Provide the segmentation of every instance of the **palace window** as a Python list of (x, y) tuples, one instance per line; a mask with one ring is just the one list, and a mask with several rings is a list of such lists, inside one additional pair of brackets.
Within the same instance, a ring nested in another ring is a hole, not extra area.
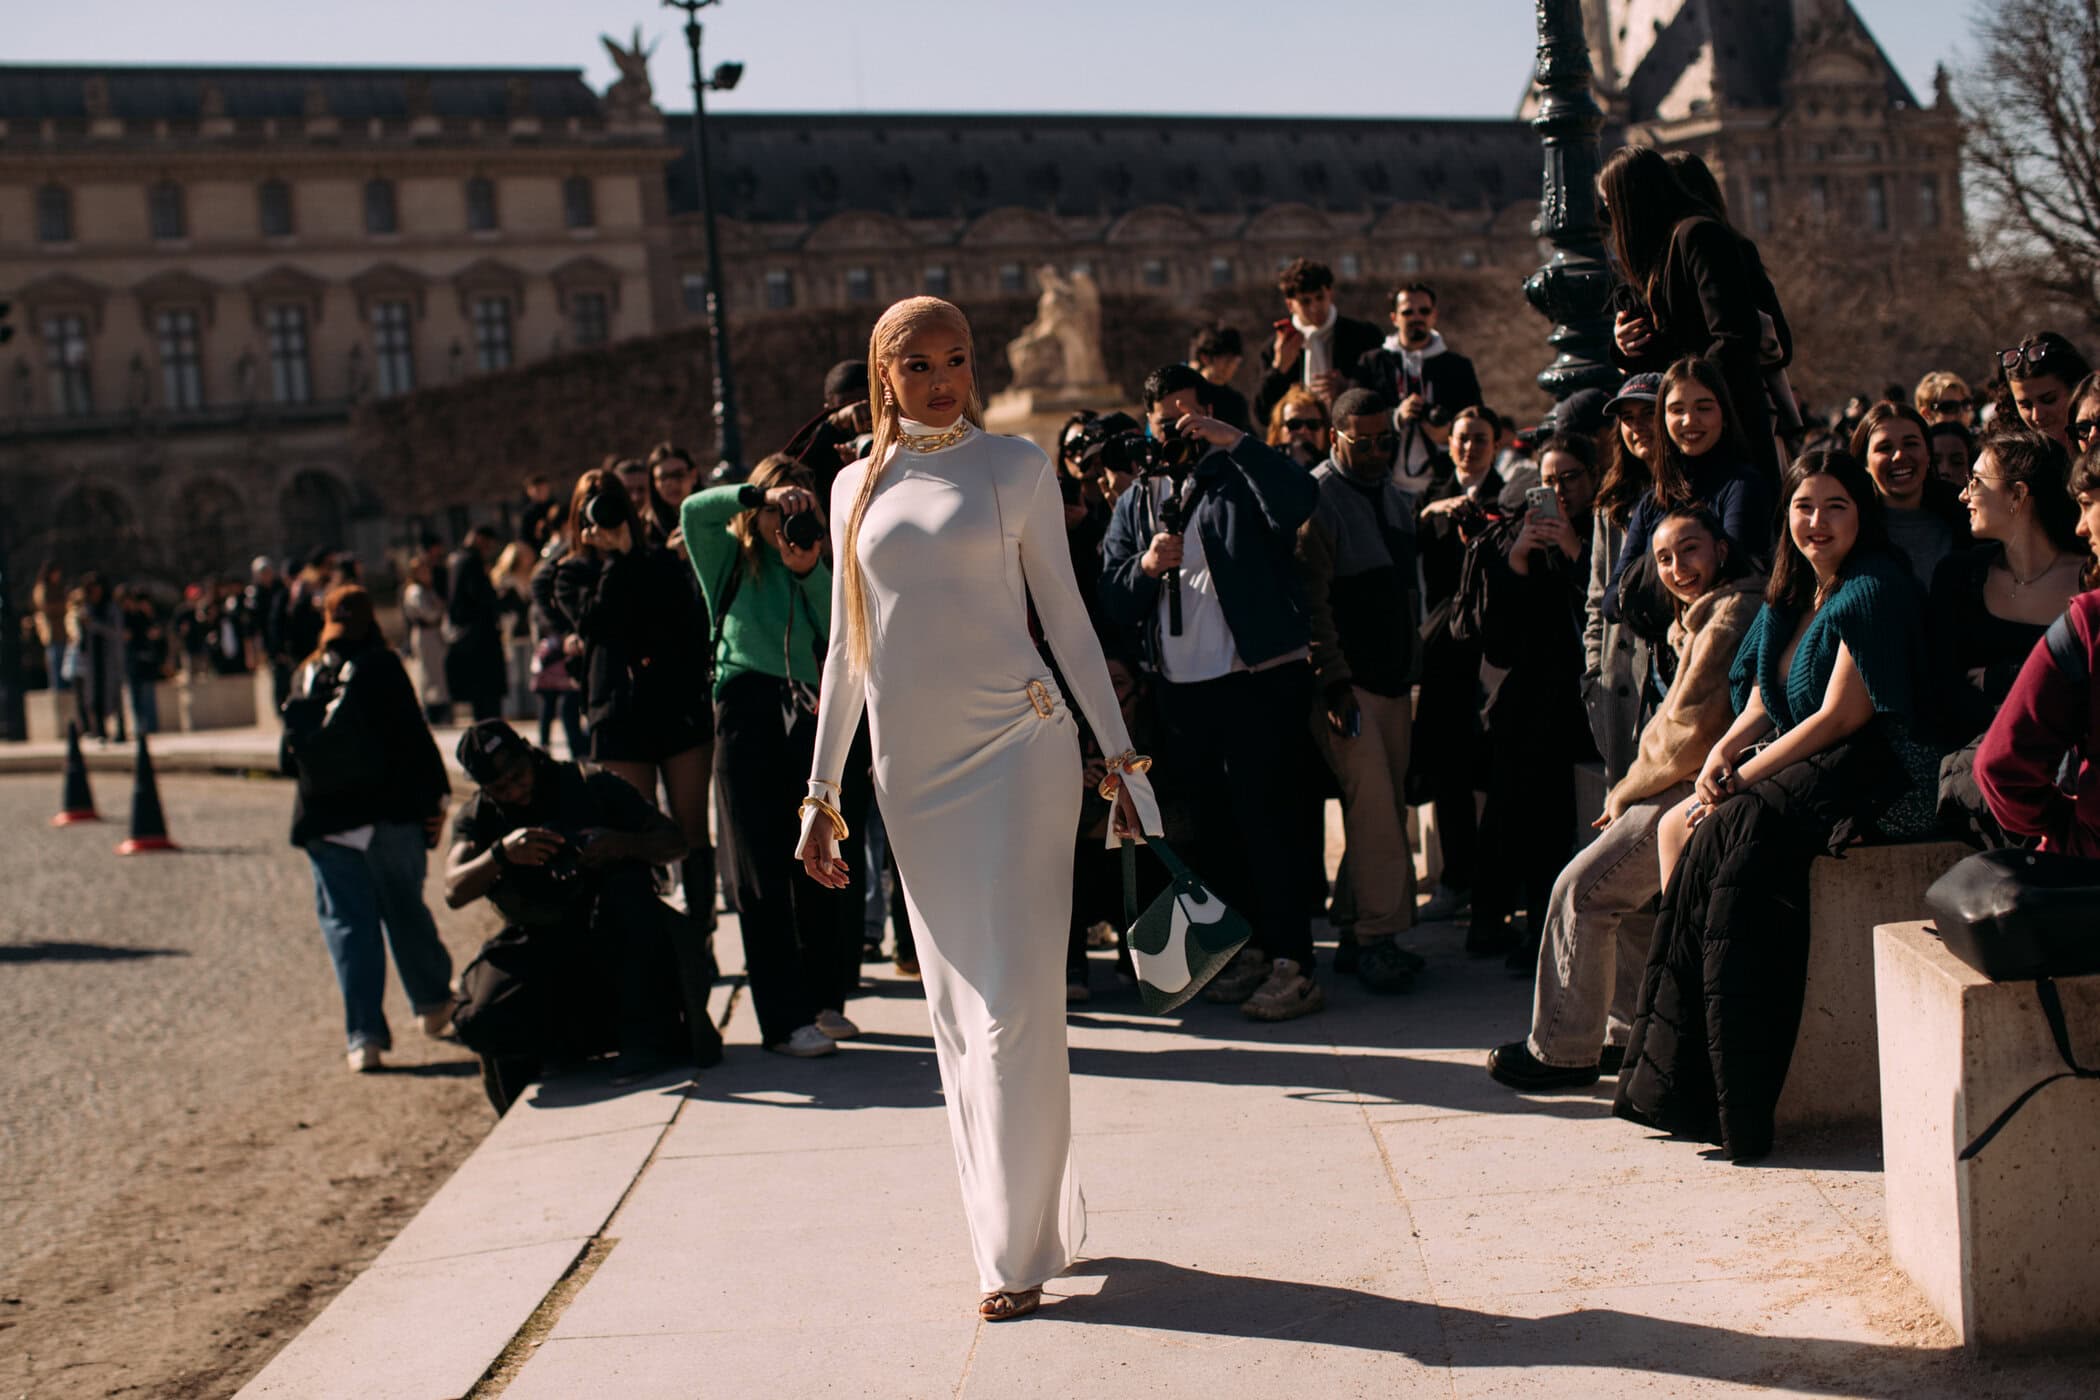
[(416, 384), (413, 344), (413, 307), (406, 300), (388, 300), (374, 303), (371, 313), (378, 393), (383, 398), (411, 392)]
[(926, 294), (933, 296), (945, 298), (951, 295), (951, 278), (949, 269), (944, 265), (931, 265), (924, 269), (924, 285)]
[(312, 388), (307, 308), (296, 303), (269, 306), (264, 315), (274, 399), (281, 404), (305, 404), (312, 401)]
[(476, 176), (468, 179), (464, 186), (467, 228), (471, 231), (494, 231), (498, 226), (495, 185), (491, 179)]
[(1866, 186), (1866, 207), (1869, 227), (1876, 232), (1886, 232), (1889, 228), (1889, 217), (1886, 182), (1882, 175), (1869, 176)]
[(1157, 258), (1147, 258), (1141, 264), (1141, 282), (1145, 287), (1157, 289), (1168, 287), (1169, 282), (1168, 269), (1165, 260)]
[(1772, 185), (1770, 178), (1759, 176), (1750, 180), (1750, 209), (1752, 230), (1757, 233), (1770, 233), (1773, 228)]
[(148, 189), (149, 232), (155, 240), (176, 240), (186, 237), (186, 215), (183, 189), (172, 181), (161, 181)]
[(291, 235), (294, 231), (293, 212), (290, 187), (284, 180), (272, 178), (263, 182), (257, 187), (257, 210), (259, 232), (266, 237), (282, 237)]
[(704, 275), (696, 273), (684, 273), (681, 279), (682, 308), (689, 314), (700, 315), (706, 313), (707, 281)]
[(605, 344), (609, 338), (609, 308), (606, 293), (597, 291), (576, 292), (569, 298), (573, 338), (578, 347), (589, 347)]
[(1229, 258), (1221, 256), (1211, 258), (1209, 267), (1210, 285), (1214, 288), (1229, 288), (1235, 284), (1235, 272), (1233, 264)]
[(73, 236), (72, 206), (70, 193), (64, 186), (46, 185), (39, 188), (36, 196), (35, 219), (38, 242), (60, 243), (72, 241)]
[(872, 269), (864, 266), (857, 266), (846, 269), (844, 284), (846, 300), (851, 303), (868, 303), (876, 299)]
[(1941, 224), (1941, 212), (1937, 177), (1927, 176), (1920, 180), (1918, 193), (1920, 220), (1925, 227), (1937, 229)]
[(513, 363), (512, 302), (506, 296), (485, 296), (476, 298), (472, 303), (471, 316), (475, 346), (476, 368), (484, 372), (507, 369)]
[(391, 235), (398, 232), (398, 216), (395, 187), (392, 180), (376, 178), (366, 182), (363, 195), (365, 230), (370, 235)]
[(157, 314), (155, 324), (162, 375), (163, 407), (179, 411), (203, 408), (201, 369), (201, 335), (198, 312), (187, 308), (163, 310)]
[(1000, 265), (998, 275), (1000, 292), (1006, 295), (1024, 295), (1027, 289), (1025, 273), (1021, 264), (1017, 262), (1007, 262)]
[(1829, 183), (1827, 177), (1819, 175), (1812, 178), (1810, 182), (1810, 209), (1813, 216), (1819, 220), (1826, 219), (1829, 215), (1831, 207)]
[(91, 350), (85, 315), (70, 313), (48, 315), (42, 324), (51, 408), (55, 413), (64, 416), (83, 416), (93, 412), (90, 367)]
[(562, 190), (565, 224), (572, 229), (593, 228), (596, 222), (593, 185), (589, 176), (575, 175), (563, 180)]
[(791, 309), (795, 303), (793, 279), (789, 271), (782, 269), (769, 269), (764, 275), (764, 299), (766, 308), (774, 310)]
[(1338, 271), (1341, 278), (1347, 280), (1356, 280), (1362, 277), (1362, 264), (1360, 256), (1354, 253), (1345, 253), (1340, 257)]

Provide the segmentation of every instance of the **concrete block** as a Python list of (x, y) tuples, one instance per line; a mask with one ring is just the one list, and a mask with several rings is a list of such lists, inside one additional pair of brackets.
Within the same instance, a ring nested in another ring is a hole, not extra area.
[[(1977, 1157), (1962, 1163), (1957, 1156), (1994, 1118), (2032, 1085), (2064, 1069), (2032, 982), (1993, 983), (1953, 956), (1923, 922), (1886, 923), (1875, 930), (1887, 1219), (1892, 1257), (1972, 1351), (2090, 1343), (2100, 1334), (2100, 1293), (2091, 1284), (2100, 1242), (2100, 1083), (2063, 1079), (2032, 1097)], [(2074, 1054), (2082, 1065), (2100, 1064), (2100, 976), (2058, 979)]]
[(172, 710), (163, 709), (163, 721), (178, 717), (181, 730), (190, 731), (253, 727), (257, 722), (256, 686), (252, 675), (222, 676), (200, 672), (184, 676), (175, 683), (176, 707)]
[(1811, 927), (1803, 1012), (1788, 1075), (1774, 1113), (1779, 1134), (1812, 1127), (1873, 1127), (1880, 1121), (1872, 929), (1879, 923), (1924, 915), (1923, 897), (1930, 884), (1971, 851), (1957, 842), (1929, 842), (1852, 848), (1841, 858), (1819, 858), (1811, 866), (1809, 902)]

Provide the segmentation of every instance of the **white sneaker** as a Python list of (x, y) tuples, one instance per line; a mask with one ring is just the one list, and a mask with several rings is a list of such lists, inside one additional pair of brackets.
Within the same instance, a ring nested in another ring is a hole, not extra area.
[(368, 1073), (382, 1068), (382, 1053), (378, 1046), (367, 1043), (360, 1045), (348, 1051), (346, 1059), (351, 1073)]
[(813, 1024), (799, 1028), (785, 1041), (770, 1048), (780, 1053), (800, 1058), (813, 1058), (836, 1054), (836, 1041)]
[(859, 1027), (840, 1012), (826, 1009), (818, 1012), (814, 1025), (817, 1030), (833, 1041), (841, 1041), (853, 1038), (860, 1034)]

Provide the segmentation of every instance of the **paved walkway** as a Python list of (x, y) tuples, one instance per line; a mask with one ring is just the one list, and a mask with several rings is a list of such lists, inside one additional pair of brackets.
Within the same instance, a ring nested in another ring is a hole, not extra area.
[[(212, 772), (277, 771), (280, 729), (274, 722), (256, 726), (186, 732), (167, 732), (150, 736), (149, 746), (156, 772)], [(66, 745), (62, 739), (0, 743), (0, 774), (62, 771)], [(135, 759), (136, 739), (104, 745), (89, 739), (82, 742), (83, 757), (91, 773), (108, 772), (130, 774)], [(453, 755), (464, 724), (434, 726), (433, 735), (449, 769), (460, 772)], [(512, 726), (529, 739), (536, 738), (536, 720), (511, 719)], [(567, 758), (566, 745), (557, 726), (551, 750), (558, 757)]]
[(1324, 1015), (1265, 1029), (1214, 1006), (1156, 1020), (1118, 986), (1071, 1016), (1077, 1149), (1091, 1215), (1086, 1257), (1031, 1320), (981, 1326), (931, 1045), (916, 984), (887, 975), (851, 1011), (867, 1034), (831, 1060), (799, 1062), (757, 1052), (747, 1000), (724, 987), (731, 1057), (692, 1085), (667, 1080), (621, 1092), (596, 1081), (558, 1081), (518, 1107), (392, 1246), (242, 1394), (323, 1398), (855, 1397), (1715, 1395), (2092, 1396), (2100, 1362), (1969, 1363), (1887, 1258), (1878, 1167), (1870, 1147), (1797, 1143), (1763, 1166), (1737, 1167), (1609, 1117), (1608, 1090), (1525, 1100), (1492, 1085), (1480, 1067), (1482, 1048), (1522, 1026), (1529, 991), (1494, 963), (1467, 963), (1454, 929), (1420, 931), (1433, 969), (1413, 996), (1381, 1000), (1339, 984)]

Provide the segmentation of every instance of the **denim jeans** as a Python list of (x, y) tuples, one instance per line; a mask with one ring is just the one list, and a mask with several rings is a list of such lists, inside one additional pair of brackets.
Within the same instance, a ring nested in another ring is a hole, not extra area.
[(306, 846), (314, 877), (319, 922), (336, 971), (345, 1007), (347, 1045), (353, 1050), (362, 1045), (391, 1048), (391, 1037), (384, 1013), (385, 959), (381, 930), (413, 1009), (420, 1015), (449, 1003), (452, 961), (422, 896), (428, 853), (420, 823), (378, 823), (369, 847), (363, 851), (323, 839)]
[(1629, 1035), (1654, 923), (1653, 904), (1661, 890), (1656, 827), (1692, 789), (1683, 783), (1632, 805), (1566, 865), (1551, 890), (1539, 954), (1529, 1051), (1543, 1064), (1567, 1069), (1595, 1065), (1605, 1043), (1625, 1044)]
[(136, 734), (151, 735), (161, 731), (157, 703), (157, 674), (149, 671), (131, 672), (127, 677)]

